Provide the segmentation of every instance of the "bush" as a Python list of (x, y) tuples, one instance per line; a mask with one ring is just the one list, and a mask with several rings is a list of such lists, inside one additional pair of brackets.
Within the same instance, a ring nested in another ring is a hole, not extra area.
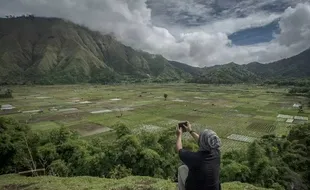
[(232, 162), (222, 167), (221, 172), (221, 180), (222, 182), (233, 181), (238, 181), (245, 182), (249, 180), (251, 172), (248, 166), (232, 161)]
[(6, 89), (4, 90), (0, 90), (0, 99), (11, 98), (13, 98), (13, 94), (12, 96), (13, 91), (10, 89)]
[(132, 170), (127, 168), (126, 167), (121, 165), (118, 165), (110, 171), (108, 177), (109, 177), (113, 179), (119, 179), (133, 175), (132, 174)]
[(48, 173), (51, 175), (62, 177), (68, 177), (70, 171), (69, 168), (68, 168), (66, 163), (62, 160), (56, 160), (51, 163), (51, 164), (48, 168)]

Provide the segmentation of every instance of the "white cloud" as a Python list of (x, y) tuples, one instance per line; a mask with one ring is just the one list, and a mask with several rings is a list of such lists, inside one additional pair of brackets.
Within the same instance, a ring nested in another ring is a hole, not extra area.
[(280, 23), (281, 33), (278, 37), (279, 44), (281, 45), (290, 46), (303, 41), (300, 39), (309, 40), (310, 32), (310, 6), (305, 6), (301, 4), (299, 4), (295, 9), (289, 8), (287, 9), (283, 15)]
[(223, 32), (229, 34), (231, 34), (240, 30), (248, 29), (251, 28), (264, 26), (272, 22), (281, 17), (281, 14), (269, 14), (261, 12), (247, 16), (249, 17), (241, 18), (230, 18), (216, 21), (210, 24), (199, 28), (203, 28), (204, 31), (211, 32)]
[[(152, 53), (161, 54), (167, 58), (198, 66), (208, 66), (216, 64), (222, 64), (234, 61), (241, 64), (254, 61), (265, 62), (273, 61), (291, 56), (300, 52), (307, 48), (310, 41), (310, 6), (307, 4), (301, 4), (294, 8), (289, 8), (283, 13), (275, 13), (261, 12), (250, 14), (243, 18), (235, 18), (233, 15), (231, 18), (221, 17), (199, 27), (190, 27), (166, 24), (164, 28), (154, 24), (151, 14), (152, 10), (147, 7), (146, 0), (55, 0), (51, 1), (43, 0), (4, 0), (0, 5), (0, 15), (30, 13), (41, 16), (63, 17), (79, 24), (84, 24), (92, 29), (101, 31), (104, 33), (113, 33), (120, 41), (137, 49), (141, 49)], [(280, 17), (280, 26), (281, 32), (274, 40), (269, 43), (260, 44), (248, 46), (233, 46), (231, 42), (228, 38), (228, 35), (239, 30), (254, 27), (265, 25)], [(180, 0), (173, 8), (184, 11), (185, 9), (192, 15), (201, 16), (207, 12), (211, 14), (206, 16), (206, 18), (212, 18), (212, 9), (203, 7), (202, 3), (196, 5), (194, 0), (189, 1), (191, 6), (187, 6)], [(221, 5), (227, 7), (228, 5), (222, 0)], [(178, 2), (175, 0), (168, 0), (167, 2)], [(236, 8), (231, 12), (236, 12)]]

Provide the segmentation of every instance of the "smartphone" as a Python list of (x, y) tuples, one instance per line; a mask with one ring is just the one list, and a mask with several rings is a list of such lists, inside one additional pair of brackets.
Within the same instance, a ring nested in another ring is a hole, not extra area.
[(186, 132), (187, 131), (185, 127), (184, 126), (184, 125), (187, 126), (187, 120), (186, 122), (182, 122), (178, 124), (179, 129), (182, 128), (182, 132)]

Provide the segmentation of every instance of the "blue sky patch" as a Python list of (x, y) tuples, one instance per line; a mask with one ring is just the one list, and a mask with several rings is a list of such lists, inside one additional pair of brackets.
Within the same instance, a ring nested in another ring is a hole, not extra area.
[(232, 34), (227, 37), (232, 41), (232, 43), (235, 45), (242, 46), (247, 45), (251, 45), (261, 43), (269, 42), (274, 39), (274, 34), (279, 34), (280, 32), (279, 23), (278, 25), (278, 20), (262, 27), (252, 28), (239, 31)]

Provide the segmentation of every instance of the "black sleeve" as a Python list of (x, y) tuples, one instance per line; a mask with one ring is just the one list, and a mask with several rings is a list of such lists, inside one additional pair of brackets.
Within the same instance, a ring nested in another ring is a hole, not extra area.
[(184, 149), (180, 149), (182, 150), (179, 150), (179, 156), (181, 160), (186, 166), (191, 167), (196, 163), (196, 157), (195, 153)]

